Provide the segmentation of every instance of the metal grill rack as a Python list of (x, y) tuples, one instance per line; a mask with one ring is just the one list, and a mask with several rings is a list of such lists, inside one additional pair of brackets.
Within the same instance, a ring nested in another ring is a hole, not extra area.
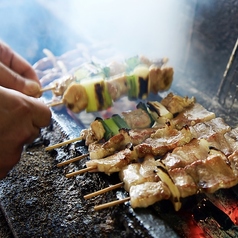
[(221, 82), (217, 93), (217, 100), (224, 110), (226, 115), (225, 114), (226, 118), (229, 114), (229, 121), (233, 121), (232, 122), (233, 125), (237, 125), (238, 121), (238, 60), (237, 53), (238, 43), (238, 39), (237, 39), (229, 60)]

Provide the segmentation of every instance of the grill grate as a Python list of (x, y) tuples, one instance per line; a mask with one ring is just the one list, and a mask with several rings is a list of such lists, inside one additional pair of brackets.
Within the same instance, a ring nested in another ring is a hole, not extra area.
[(238, 62), (237, 52), (238, 44), (238, 39), (237, 39), (229, 60), (221, 82), (218, 90), (217, 97), (218, 101), (221, 105), (234, 121), (236, 124), (238, 121), (238, 117), (237, 119), (238, 113)]

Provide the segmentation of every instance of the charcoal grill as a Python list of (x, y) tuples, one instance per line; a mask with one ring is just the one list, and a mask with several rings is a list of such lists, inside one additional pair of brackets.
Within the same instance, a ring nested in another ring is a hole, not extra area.
[[(120, 189), (87, 201), (83, 200), (84, 195), (117, 182), (118, 178), (114, 176), (109, 177), (101, 174), (85, 174), (72, 179), (66, 179), (64, 175), (68, 172), (80, 169), (84, 166), (86, 159), (61, 169), (56, 168), (56, 164), (61, 161), (86, 152), (85, 147), (78, 143), (61, 148), (57, 152), (45, 153), (44, 148), (49, 141), (57, 143), (67, 138), (77, 137), (81, 129), (94, 119), (96, 115), (87, 115), (83, 113), (79, 117), (69, 113), (63, 108), (53, 114), (52, 127), (42, 130), (42, 137), (26, 148), (21, 162), (13, 170), (6, 179), (0, 182), (1, 186), (0, 194), (1, 200), (0, 204), (14, 237), (90, 237), (94, 236), (109, 237), (209, 237), (238, 237), (238, 210), (237, 206), (238, 196), (238, 186), (228, 189), (220, 190), (213, 194), (203, 194), (190, 197), (183, 200), (183, 207), (179, 212), (175, 212), (171, 204), (167, 201), (162, 201), (146, 209), (132, 209), (128, 203), (98, 212), (93, 212), (93, 206), (114, 199), (120, 199), (127, 196), (124, 190)], [(175, 80), (171, 90), (176, 94), (194, 96), (203, 105), (225, 119), (232, 126), (237, 126), (237, 101), (238, 57), (235, 55), (227, 75), (223, 76), (225, 70), (237, 38), (238, 30), (233, 28), (230, 36), (223, 34), (213, 36), (221, 40), (214, 40), (210, 34), (211, 26), (215, 34), (214, 25), (218, 17), (223, 29), (230, 29), (227, 25), (233, 25), (228, 12), (232, 10), (235, 20), (238, 10), (236, 1), (214, 1), (217, 7), (219, 15), (214, 8), (209, 14), (205, 4), (197, 4), (193, 29), (190, 39), (190, 44), (187, 48), (186, 56), (182, 63), (175, 66)], [(209, 58), (210, 66), (198, 74), (190, 67), (190, 63), (197, 64), (197, 61), (203, 61), (205, 53)], [(197, 42), (203, 43), (203, 49), (197, 52)], [(224, 49), (220, 54), (216, 54), (216, 49)], [(160, 94), (155, 98), (160, 99), (164, 94)], [(188, 6), (196, 1), (189, 1)], [(62, 72), (60, 66), (58, 77)], [(214, 50), (210, 49), (213, 44)], [(205, 36), (206, 41), (202, 42)], [(209, 75), (209, 80), (205, 75)]]

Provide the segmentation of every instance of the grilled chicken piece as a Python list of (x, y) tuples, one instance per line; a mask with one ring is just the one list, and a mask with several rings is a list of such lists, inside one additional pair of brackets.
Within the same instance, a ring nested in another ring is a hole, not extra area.
[(136, 109), (135, 110), (122, 112), (123, 119), (125, 120), (128, 126), (132, 129), (138, 129), (149, 128), (151, 123), (151, 120), (149, 116), (145, 111), (140, 108)]
[(111, 155), (116, 152), (116, 151), (125, 149), (125, 147), (132, 145), (136, 145), (143, 142), (146, 139), (154, 132), (157, 130), (154, 128), (149, 128), (147, 129), (138, 129), (134, 130), (120, 129), (119, 134), (116, 135), (112, 137), (107, 141), (103, 143), (96, 142), (89, 144), (88, 150), (90, 154), (90, 158), (93, 159), (100, 159), (105, 157)]
[(172, 83), (173, 79), (174, 72), (173, 68), (169, 67), (165, 67), (163, 66), (160, 68), (155, 65), (151, 65), (149, 69), (149, 91), (156, 94), (159, 92), (157, 91), (165, 91), (169, 89)]
[(169, 189), (166, 184), (161, 181), (157, 182), (147, 182), (140, 184), (131, 186), (129, 193), (130, 195), (130, 203), (132, 207), (132, 208), (141, 207), (147, 207), (157, 202), (162, 200), (169, 199), (171, 195), (171, 193)]
[(75, 82), (75, 77), (73, 76), (67, 76), (63, 77), (54, 81), (52, 84), (56, 87), (52, 90), (55, 96), (62, 96), (71, 83)]
[(197, 103), (195, 103), (195, 104), (177, 115), (177, 116), (170, 120), (171, 125), (172, 125), (178, 129), (180, 129), (186, 125), (189, 126), (193, 126), (198, 123), (201, 122), (205, 122), (215, 118), (215, 114), (214, 113), (207, 110), (201, 105)]
[(183, 97), (176, 95), (172, 94), (174, 93), (169, 93), (163, 100), (162, 98), (161, 104), (163, 105), (173, 114), (179, 113), (183, 111), (187, 108), (194, 105), (195, 101), (195, 99), (193, 96), (191, 99), (187, 97)]
[(73, 83), (69, 85), (71, 86), (69, 87), (68, 87), (64, 93), (63, 99), (63, 103), (72, 111), (76, 113), (85, 110), (88, 104), (88, 97), (85, 89), (81, 84), (77, 83)]
[(130, 143), (131, 141), (131, 139), (127, 131), (123, 130), (120, 131), (122, 132), (112, 137), (107, 141), (104, 143), (94, 143), (90, 144), (88, 148), (91, 160), (104, 158), (105, 157), (109, 155), (111, 155), (116, 152), (116, 151), (125, 149), (126, 145)]
[(122, 97), (128, 95), (129, 85), (128, 87), (127, 79), (126, 75), (122, 74), (123, 75), (117, 75), (113, 77), (106, 81), (108, 90), (110, 95), (111, 95), (112, 100), (115, 101), (119, 100)]
[(102, 124), (102, 123), (97, 120), (95, 120), (90, 124), (90, 128), (88, 129), (84, 129), (82, 130), (80, 135), (81, 135), (83, 140), (85, 140), (85, 145), (87, 146), (95, 142), (95, 141), (99, 141), (104, 138), (105, 130)]

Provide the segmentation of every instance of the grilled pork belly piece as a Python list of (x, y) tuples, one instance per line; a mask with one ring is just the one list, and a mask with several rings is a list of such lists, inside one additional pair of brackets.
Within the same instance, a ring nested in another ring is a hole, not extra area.
[[(178, 146), (185, 144), (192, 140), (193, 136), (188, 127), (186, 127), (179, 131), (168, 126), (157, 130), (151, 137), (147, 139), (142, 143), (133, 147), (131, 150), (127, 148), (116, 153), (112, 146), (112, 155), (107, 157), (103, 156), (109, 153), (107, 150), (110, 150), (110, 147), (106, 149), (99, 146), (99, 148), (96, 148), (97, 144), (95, 144), (95, 150), (90, 152), (93, 157), (94, 158), (86, 163), (87, 167), (92, 166), (96, 167), (99, 166), (98, 171), (103, 172), (107, 174), (114, 172), (118, 172), (121, 167), (117, 165), (119, 163), (122, 153), (124, 157), (124, 151), (130, 159), (126, 160), (129, 164), (132, 160), (136, 161), (140, 158), (144, 158), (146, 155), (161, 156)], [(102, 166), (103, 163), (111, 165), (109, 166)], [(118, 168), (112, 171), (111, 167), (116, 167)], [(126, 165), (124, 161), (124, 167)]]
[(128, 132), (131, 139), (131, 143), (134, 145), (137, 145), (141, 143), (146, 139), (150, 137), (151, 135), (152, 134), (158, 129), (154, 127), (151, 128), (140, 129), (136, 129), (130, 130)]
[(192, 129), (196, 131), (197, 138), (202, 138), (206, 139), (209, 143), (209, 146), (221, 151), (226, 155), (230, 155), (233, 151), (233, 150), (224, 135), (226, 133), (230, 131), (231, 127), (225, 123), (223, 119), (221, 118), (214, 118), (212, 120), (194, 125)]
[(232, 149), (234, 151), (238, 150), (238, 127), (235, 128), (230, 131), (226, 133), (225, 134), (224, 136)]
[(185, 166), (185, 171), (192, 177), (197, 186), (201, 192), (209, 193), (213, 193), (219, 189), (224, 188), (230, 188), (238, 183), (238, 177), (234, 173), (232, 169), (228, 164), (228, 161), (225, 155), (221, 152), (215, 150), (211, 150), (210, 154), (208, 156), (205, 160), (198, 160), (189, 165)]
[(152, 154), (156, 156), (161, 156), (168, 152), (169, 151), (179, 146), (183, 145), (187, 143), (193, 139), (193, 135), (190, 130), (189, 127), (185, 127), (181, 130), (178, 130), (171, 127), (173, 126), (168, 125), (164, 128), (158, 129), (155, 133), (151, 135), (151, 137), (147, 139), (142, 143), (138, 145), (134, 148), (139, 158), (141, 158), (148, 154)]
[(147, 182), (140, 184), (131, 186), (129, 193), (130, 195), (130, 203), (132, 207), (132, 208), (141, 207), (147, 207), (157, 202), (165, 199), (169, 199), (171, 197), (171, 193), (167, 185), (161, 181), (157, 182)]
[(196, 132), (197, 138), (202, 138), (206, 139), (215, 134), (218, 133), (224, 134), (230, 131), (231, 129), (231, 127), (225, 123), (223, 119), (219, 117), (212, 119), (211, 120), (200, 123), (195, 124), (193, 127), (193, 128)]
[(154, 157), (150, 155), (147, 155), (143, 161), (142, 163), (133, 163), (126, 166), (120, 170), (119, 174), (120, 180), (124, 182), (124, 187), (127, 192), (129, 192), (131, 186), (144, 183), (145, 182), (157, 182), (160, 180), (155, 172), (156, 168), (155, 161)]
[(184, 127), (185, 126), (193, 126), (198, 123), (203, 122), (210, 121), (210, 120), (215, 118), (215, 114), (214, 113), (209, 111), (206, 109), (201, 105), (197, 103), (186, 109), (182, 112), (177, 115), (177, 116), (170, 120), (171, 126), (172, 124), (175, 128), (180, 129)]
[(231, 168), (233, 171), (234, 175), (238, 178), (238, 150), (236, 150), (229, 156), (228, 157), (229, 164)]
[(198, 160), (202, 160), (206, 159), (210, 150), (209, 149), (209, 145), (207, 141), (203, 139), (193, 139), (193, 140), (183, 146), (177, 147), (170, 153), (167, 154), (162, 160), (163, 164), (165, 164), (166, 168), (169, 170), (176, 168), (183, 168), (188, 165)]
[(90, 171), (93, 172), (103, 172), (109, 175), (112, 173), (118, 172), (124, 167), (135, 160), (136, 156), (134, 151), (132, 151), (129, 149), (125, 149), (123, 150), (118, 152), (112, 155), (105, 158), (101, 159), (90, 160), (86, 162), (86, 166), (89, 167), (93, 167), (96, 169)]
[(180, 193), (180, 196), (183, 198), (196, 194), (198, 192), (198, 188), (193, 179), (185, 170), (184, 168), (173, 168), (175, 169), (168, 170), (168, 172), (172, 179), (175, 185), (178, 189)]

